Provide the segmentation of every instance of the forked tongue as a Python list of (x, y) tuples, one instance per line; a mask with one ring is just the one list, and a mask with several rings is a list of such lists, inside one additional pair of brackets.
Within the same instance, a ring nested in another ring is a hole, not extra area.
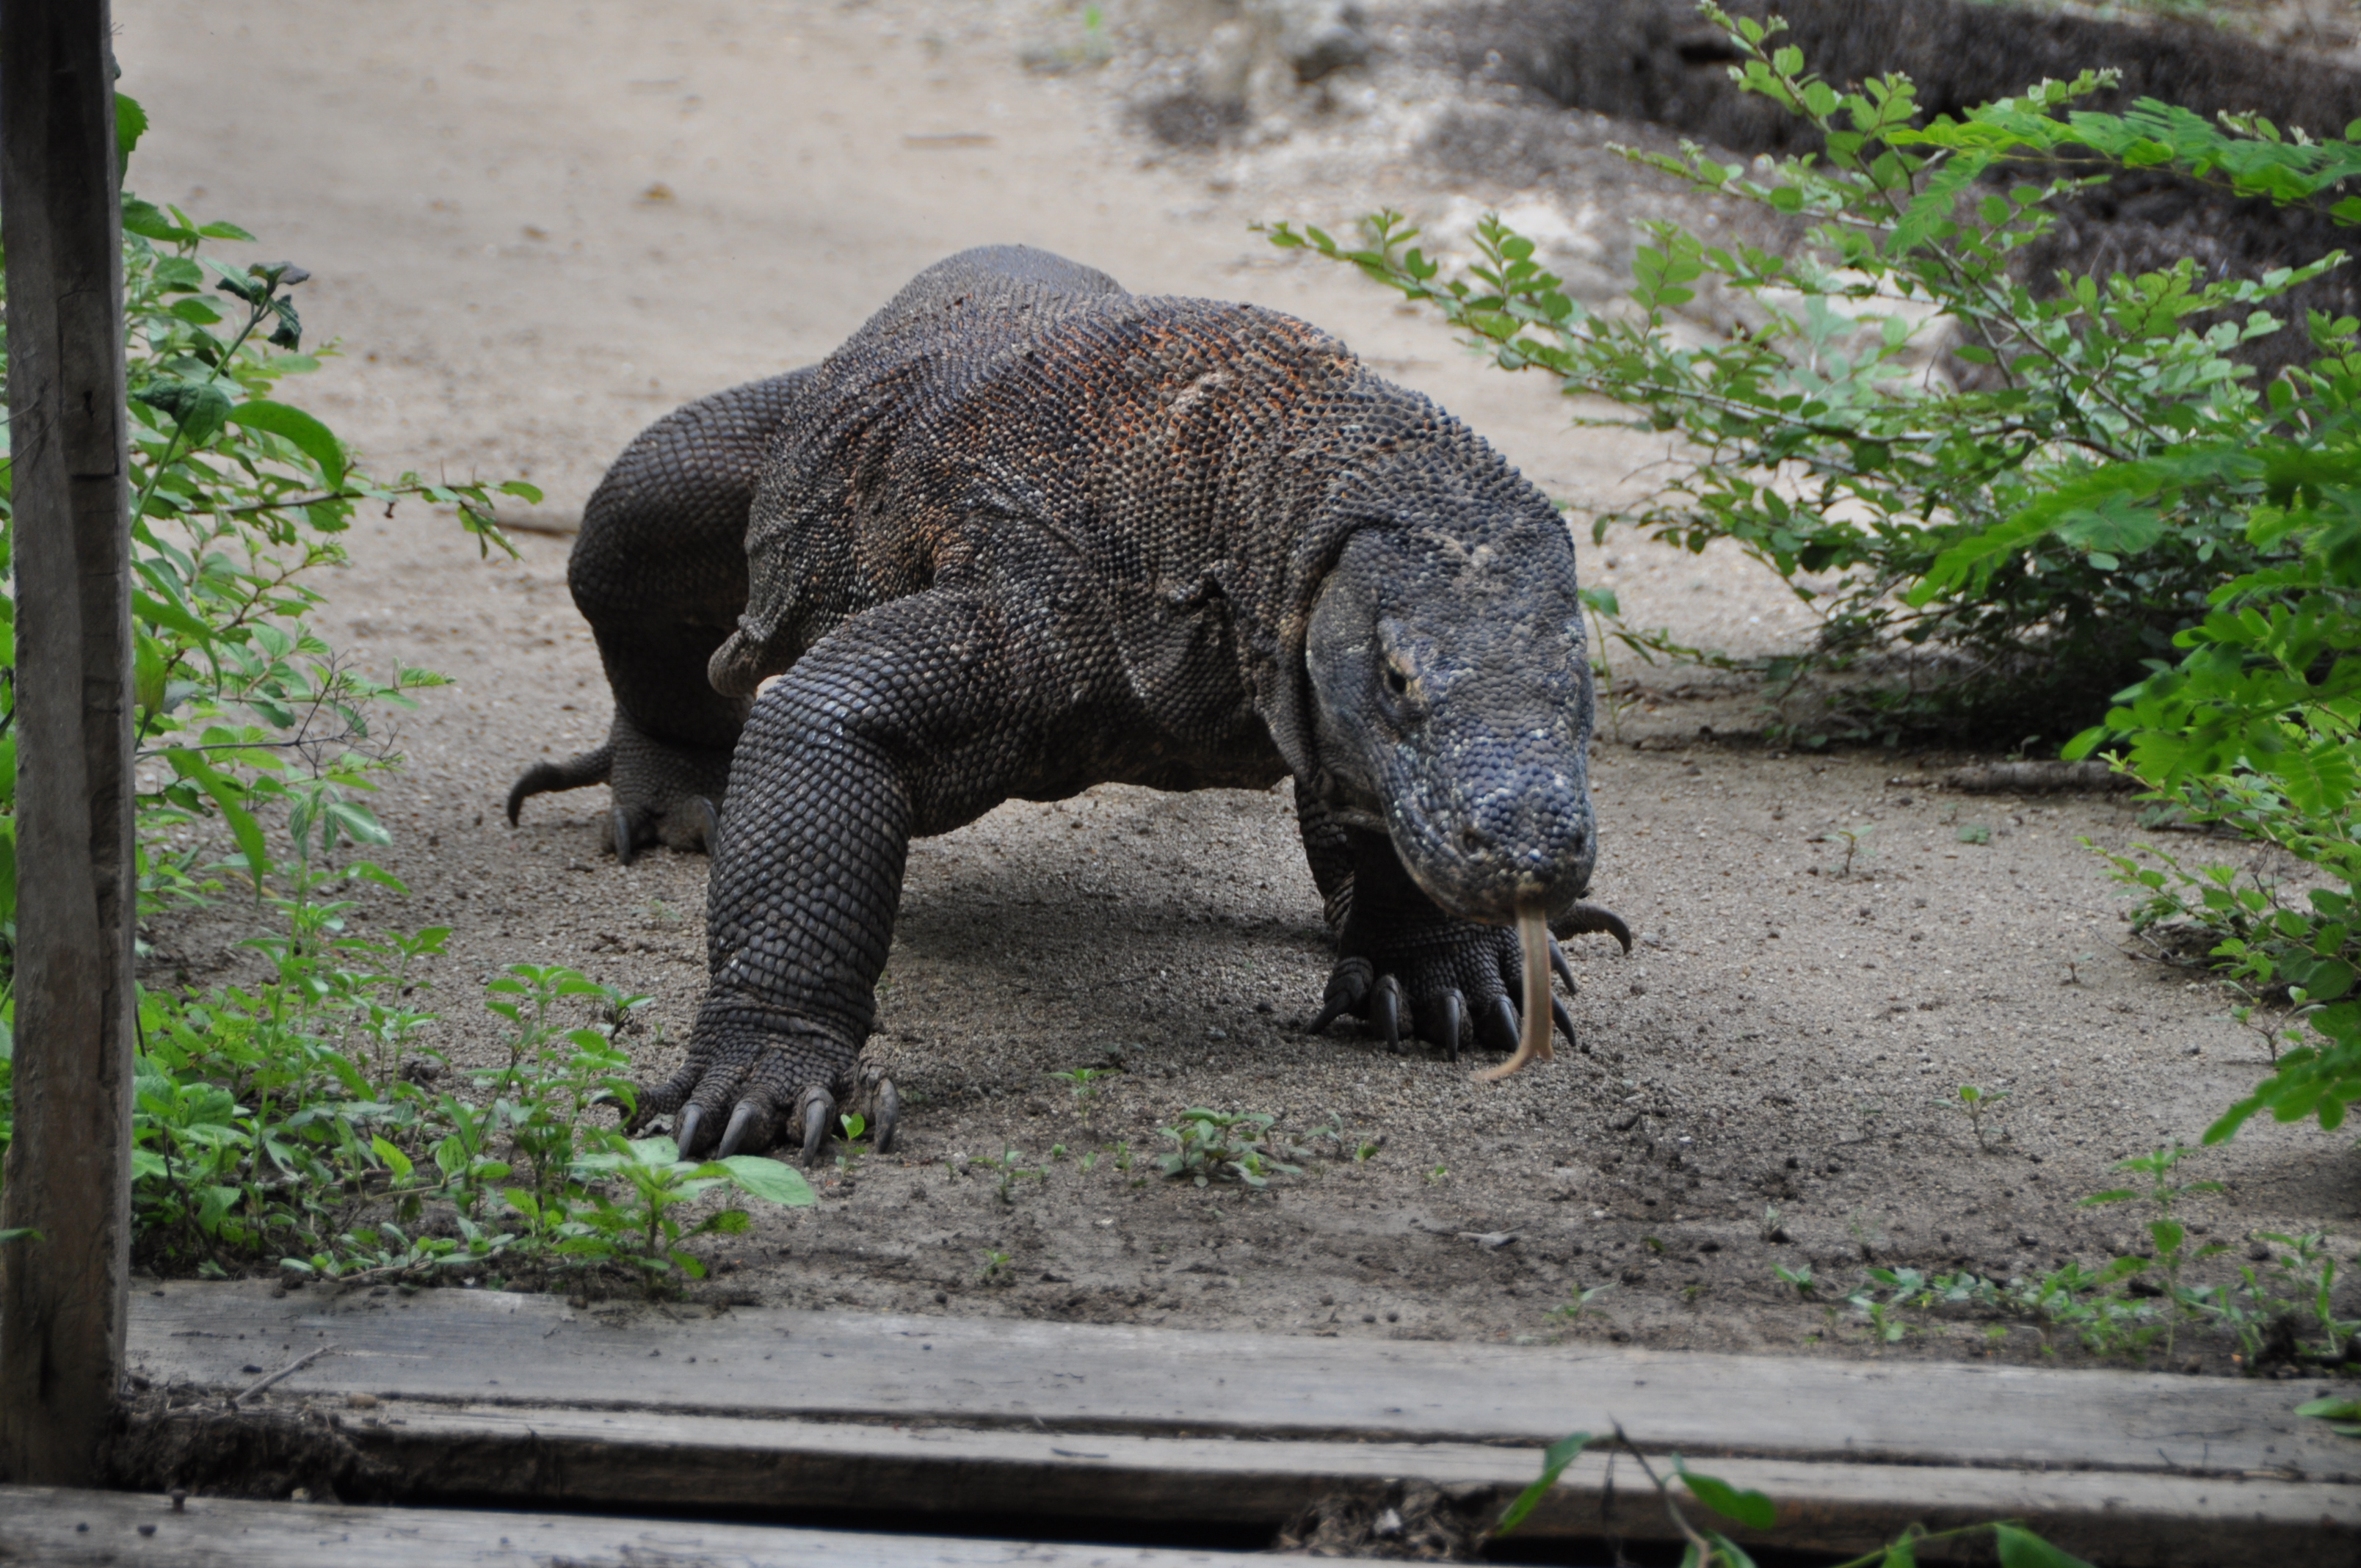
[(1542, 905), (1537, 902), (1520, 905), (1517, 917), (1523, 975), (1522, 1031), (1516, 1050), (1509, 1060), (1477, 1074), (1484, 1080), (1498, 1081), (1521, 1069), (1530, 1060), (1553, 1060), (1549, 944), (1550, 938)]

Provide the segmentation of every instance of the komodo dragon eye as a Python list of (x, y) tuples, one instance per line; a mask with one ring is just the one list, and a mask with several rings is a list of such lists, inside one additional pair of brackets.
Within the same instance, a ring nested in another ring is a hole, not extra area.
[(1410, 684), (1410, 675), (1399, 663), (1389, 660), (1383, 673), (1383, 680), (1388, 691), (1399, 698), (1406, 694)]

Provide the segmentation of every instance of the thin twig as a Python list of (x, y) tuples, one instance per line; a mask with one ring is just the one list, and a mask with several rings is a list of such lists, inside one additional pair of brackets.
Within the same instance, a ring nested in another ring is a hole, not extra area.
[(337, 1347), (332, 1344), (324, 1344), (314, 1348), (276, 1371), (259, 1379), (230, 1397), (227, 1404), (234, 1409), (243, 1400), (264, 1391)]
[(1650, 1483), (1654, 1486), (1672, 1520), (1686, 1540), (1700, 1565), (1712, 1565), (1721, 1557), (1712, 1543), (1689, 1521), (1672, 1495), (1668, 1483), (1658, 1475), (1644, 1455), (1628, 1436), (1619, 1420), (1612, 1424), (1617, 1443), (1634, 1459)]

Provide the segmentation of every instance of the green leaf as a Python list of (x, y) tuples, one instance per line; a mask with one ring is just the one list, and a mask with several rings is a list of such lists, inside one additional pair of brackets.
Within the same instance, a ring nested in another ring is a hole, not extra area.
[(1775, 1507), (1765, 1495), (1757, 1490), (1737, 1488), (1717, 1478), (1687, 1471), (1678, 1455), (1675, 1457), (1675, 1469), (1697, 1499), (1714, 1511), (1759, 1531), (1773, 1529), (1776, 1519)]
[(2094, 506), (2070, 510), (2059, 522), (2054, 532), (2066, 542), (2092, 551), (2094, 556), (2137, 554), (2154, 546), (2164, 534), (2165, 520), (2158, 510), (2135, 503), (2128, 496), (2118, 494), (2101, 498)]
[(2053, 1546), (2019, 1526), (2001, 1524), (1994, 1527), (1995, 1541), (2002, 1568), (2092, 1568), (2089, 1563)]
[(714, 1162), (734, 1185), (753, 1197), (783, 1206), (807, 1207), (817, 1204), (816, 1195), (800, 1172), (777, 1160), (763, 1157), (740, 1155)]
[(118, 156), (118, 178), (127, 168), (128, 159), (150, 123), (138, 101), (118, 92), (114, 96), (115, 127)]
[(413, 1162), (402, 1151), (381, 1135), (374, 1135), (371, 1140), (371, 1148), (384, 1164), (398, 1183), (408, 1183), (414, 1171)]
[(341, 489), (347, 465), (344, 447), (330, 430), (313, 415), (290, 405), (265, 400), (254, 400), (236, 406), (227, 416), (231, 423), (276, 434), (289, 441), (313, 461), (321, 473), (323, 487), (332, 491)]
[(203, 753), (175, 746), (164, 751), (164, 760), (180, 776), (196, 784), (214, 800), (239, 847), (258, 896), (272, 865), (259, 824), (247, 808), (245, 788), (215, 771)]
[(170, 377), (156, 380), (132, 395), (134, 400), (157, 408), (172, 418), (189, 446), (201, 445), (220, 429), (231, 411), (232, 402), (226, 392), (215, 382), (194, 382)]
[(1755, 1562), (1749, 1553), (1723, 1534), (1708, 1530), (1701, 1532), (1712, 1550), (1715, 1568), (1757, 1568)]
[(126, 232), (148, 239), (167, 243), (180, 243), (195, 238), (192, 232), (179, 225), (160, 209), (151, 203), (126, 194), (121, 202), (121, 222)]
[(1512, 1500), (1491, 1532), (1494, 1536), (1504, 1536), (1511, 1532), (1524, 1521), (1592, 1440), (1588, 1432), (1576, 1432), (1550, 1445), (1543, 1453), (1541, 1475)]
[(2361, 1399), (2333, 1397), (2316, 1398), (2296, 1408), (2294, 1414), (2335, 1422), (2333, 1428), (2339, 1435), (2361, 1438)]
[(165, 705), (167, 654), (158, 640), (147, 634), (135, 632), (133, 692), (136, 707), (151, 716), (160, 713)]
[[(203, 272), (194, 260), (180, 257), (160, 257), (154, 264), (153, 277), (159, 287), (168, 291), (193, 291), (203, 287)], [(221, 319), (217, 313), (210, 313), (208, 322)]]
[(364, 807), (353, 802), (333, 801), (325, 806), (325, 814), (352, 841), (383, 846), (392, 843), (391, 834)]
[(744, 1210), (732, 1208), (717, 1212), (701, 1222), (687, 1234), (692, 1235), (711, 1234), (734, 1234), (745, 1233), (751, 1227), (751, 1218)]
[(133, 605), (136, 620), (145, 624), (169, 629), (185, 638), (192, 644), (202, 647), (213, 643), (214, 632), (208, 624), (182, 607), (143, 592), (134, 591)]

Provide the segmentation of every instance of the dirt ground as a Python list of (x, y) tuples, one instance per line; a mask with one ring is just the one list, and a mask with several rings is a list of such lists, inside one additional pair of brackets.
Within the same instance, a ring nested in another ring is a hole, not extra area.
[[(1494, 1087), (1429, 1056), (1295, 1027), (1320, 997), (1328, 948), (1284, 794), (1100, 789), (1058, 806), (1015, 805), (914, 850), (875, 1041), (911, 1102), (901, 1155), (828, 1175), (817, 1211), (759, 1214), (716, 1288), (772, 1302), (1420, 1338), (1614, 1339), (1722, 1350), (2035, 1356), (2038, 1334), (1940, 1321), (1891, 1351), (1773, 1277), (1779, 1263), (1849, 1286), (1863, 1261), (2011, 1276), (2132, 1246), (2139, 1214), (2077, 1207), (2123, 1157), (2199, 1132), (2264, 1070), (2218, 992), (2133, 951), (2120, 900), (2091, 850), (2140, 839), (2132, 809), (2110, 799), (1969, 797), (1934, 785), (1946, 757), (1781, 754), (1746, 738), (1761, 722), (1749, 694), (1661, 668), (1599, 746), (1595, 775), (1605, 848), (1595, 893), (1642, 935), (1631, 959), (1599, 938), (1574, 948), (1585, 1049)], [(1389, 60), (1257, 104), (1251, 136), (1228, 148), (1181, 151), (1141, 136), (1126, 108), (1148, 76), (1112, 5), (1119, 58), (1101, 70), (1080, 11), (988, 4), (520, 3), (289, 7), (249, 0), (121, 0), (123, 81), (156, 125), (131, 169), (139, 193), (238, 222), (311, 269), (304, 318), (346, 355), (292, 395), (326, 416), (376, 466), (533, 477), (550, 496), (529, 523), (563, 529), (622, 442), (677, 401), (821, 356), (919, 267), (963, 245), (1016, 239), (1099, 265), (1136, 290), (1252, 299), (1317, 321), (1469, 420), (1587, 521), (1663, 455), (1634, 436), (1573, 430), (1543, 389), (1490, 373), (1353, 274), (1276, 253), (1247, 225), (1279, 216), (1331, 221), (1386, 202), (1449, 227), (1496, 203), (1557, 220), (1555, 247), (1612, 280), (1635, 212), (1672, 211), (1603, 148), (1645, 132), (1486, 98)], [(494, 1045), (475, 987), (505, 963), (562, 961), (655, 997), (634, 1047), (649, 1077), (669, 1070), (701, 992), (704, 860), (656, 851), (624, 870), (598, 848), (603, 791), (535, 799), (512, 832), (499, 804), (522, 766), (595, 743), (610, 712), (593, 646), (565, 590), (563, 535), (520, 533), (521, 560), (484, 562), (445, 521), (412, 508), (358, 528), (322, 630), (368, 662), (424, 663), (457, 677), (404, 728), (411, 765), (381, 799), (398, 844), (379, 858), (413, 890), (368, 905), (368, 922), (455, 927), (435, 980), (445, 1045), (464, 1061)], [(1584, 530), (1585, 578), (1615, 584), (1634, 620), (1741, 652), (1795, 644), (1809, 619), (1758, 568)], [(2184, 1168), (2227, 1185), (2190, 1214), (2214, 1239), (2332, 1228), (2350, 1252), (2361, 1174), (2345, 1137), (2260, 1124)], [(1259, 1196), (1162, 1179), (1158, 1129), (1192, 1104), (1269, 1112), (1315, 1156)], [(204, 982), (238, 970), (229, 915), (151, 930), (159, 970)], [(1966, 1082), (2006, 1091), (1992, 1151), (1943, 1100)], [(1464, 131), (1480, 121), (1497, 147), (1546, 148), (1488, 181)], [(1126, 1069), (1085, 1103), (1049, 1075), (1117, 1060)], [(1040, 1175), (1001, 1184), (976, 1163), (1011, 1149)], [(1579, 1320), (1550, 1315), (1576, 1288), (1612, 1282)], [(2208, 1340), (2188, 1364), (2228, 1370), (2226, 1341)]]

